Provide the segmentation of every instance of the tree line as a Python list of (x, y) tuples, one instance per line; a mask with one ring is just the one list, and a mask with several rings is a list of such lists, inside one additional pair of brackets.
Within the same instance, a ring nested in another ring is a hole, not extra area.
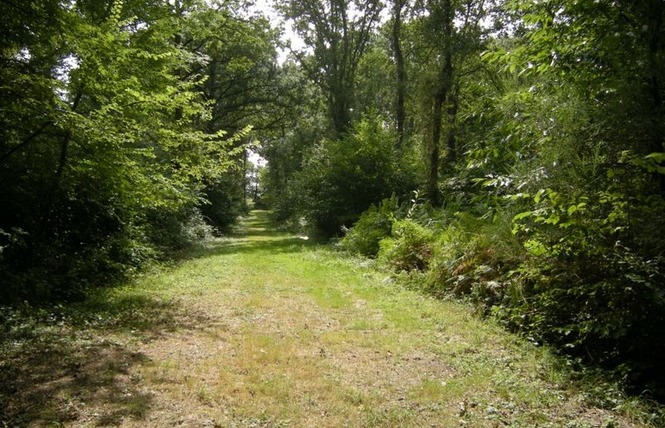
[(0, 302), (35, 302), (83, 298), (87, 289), (125, 281), (151, 260), (168, 258), (207, 233), (226, 230), (244, 208), (244, 152), (256, 132), (269, 128), (287, 114), (278, 87), (287, 87), (275, 62), (278, 33), (264, 16), (249, 11), (243, 2), (108, 0), (39, 0), (25, 2), (1, 1), (0, 152)]
[(383, 3), (373, 0), (278, 1), (283, 15), (291, 20), (307, 48), (293, 53), (291, 66), (301, 76), (305, 95), (291, 126), (263, 140), (262, 153), (269, 162), (261, 184), (276, 221), (307, 229), (318, 237), (339, 239), (342, 248), (376, 259), (415, 287), (439, 296), (469, 299), (478, 309), (538, 344), (549, 343), (576, 362), (611, 368), (624, 384), (663, 398), (664, 374), (659, 362), (665, 348), (665, 246), (661, 236), (665, 226), (665, 168), (664, 137), (665, 5), (660, 1), (395, 0)]

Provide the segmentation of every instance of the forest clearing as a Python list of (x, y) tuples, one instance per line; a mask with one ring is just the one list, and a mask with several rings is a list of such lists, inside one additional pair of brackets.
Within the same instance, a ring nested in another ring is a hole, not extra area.
[(473, 316), (469, 306), (437, 300), (386, 281), (377, 270), (293, 236), (267, 229), (266, 212), (256, 211), (243, 223), (244, 234), (212, 242), (173, 268), (146, 276), (134, 285), (114, 289), (84, 303), (40, 313), (34, 310), (30, 319), (14, 314), (9, 341), (4, 341), (0, 353), (0, 421), (4, 426), (49, 427), (117, 426), (122, 427), (436, 427), (640, 427), (637, 403), (610, 389), (610, 384), (586, 382), (578, 385), (548, 352)]

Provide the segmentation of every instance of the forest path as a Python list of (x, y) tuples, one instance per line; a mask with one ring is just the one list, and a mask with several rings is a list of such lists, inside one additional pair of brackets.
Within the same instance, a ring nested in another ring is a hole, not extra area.
[[(5, 400), (4, 421), (21, 426), (222, 427), (607, 427), (637, 426), (624, 417), (593, 406), (583, 393), (570, 387), (547, 354), (474, 317), (465, 306), (433, 299), (390, 283), (364, 262), (350, 260), (302, 239), (269, 229), (266, 212), (256, 211), (244, 223), (244, 232), (236, 237), (217, 240), (170, 270), (147, 276), (137, 284), (110, 292), (98, 301), (85, 303), (76, 313), (61, 315), (60, 326), (44, 327), (34, 340), (49, 344), (44, 351), (25, 358), (27, 350), (39, 345), (25, 341), (22, 353), (3, 351), (7, 365), (16, 377), (13, 396)], [(95, 316), (82, 316), (86, 309)]]

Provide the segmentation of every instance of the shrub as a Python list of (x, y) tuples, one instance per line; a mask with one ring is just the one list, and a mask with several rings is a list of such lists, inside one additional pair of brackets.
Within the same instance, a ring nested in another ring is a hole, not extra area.
[(433, 294), (469, 298), (479, 307), (481, 311), (487, 313), (492, 306), (500, 303), (512, 270), (518, 266), (524, 252), (511, 232), (510, 223), (510, 213), (498, 211), (492, 220), (477, 218), (467, 213), (457, 213), (455, 218), (437, 237), (434, 247), (432, 259), (425, 283), (428, 291)]
[(665, 210), (662, 199), (641, 196), (642, 192), (617, 192), (610, 188), (582, 196), (566, 195), (547, 188), (532, 195), (532, 209), (516, 216), (516, 231), (523, 241), (529, 255), (518, 271), (517, 281), (496, 315), (510, 326), (526, 332), (537, 340), (551, 343), (573, 356), (618, 370), (628, 379), (642, 383), (646, 380), (665, 383), (665, 373), (660, 364), (665, 347), (665, 260), (662, 239), (655, 238), (665, 226), (662, 214)]
[(433, 247), (432, 259), (430, 265), (430, 269), (427, 274), (426, 282), (428, 291), (437, 295), (441, 295), (450, 293), (457, 294), (457, 288), (455, 284), (456, 278), (456, 274), (465, 269), (459, 269), (468, 257), (469, 235), (461, 228), (456, 224), (452, 224), (447, 227), (438, 235)]
[(391, 236), (380, 241), (380, 250), (378, 256), (379, 260), (386, 264), (396, 271), (424, 271), (428, 268), (432, 254), (432, 244), (435, 235), (433, 231), (424, 227), (409, 219), (395, 221), (392, 227)]
[(206, 186), (204, 194), (206, 202), (200, 205), (200, 210), (207, 222), (220, 232), (229, 232), (231, 228), (236, 222), (239, 216), (246, 213), (246, 203), (244, 198), (243, 187), (244, 179), (241, 174), (235, 171), (231, 171)]
[(391, 197), (383, 200), (378, 205), (372, 205), (368, 210), (361, 214), (360, 218), (351, 229), (348, 229), (346, 234), (341, 243), (344, 249), (352, 253), (374, 258), (379, 253), (379, 242), (383, 239), (389, 237), (393, 223), (402, 216), (397, 197), (394, 195)]
[(340, 234), (344, 227), (349, 227), (359, 219), (361, 214), (371, 206), (394, 194), (401, 195), (406, 194), (415, 187), (413, 174), (409, 168), (403, 168), (399, 154), (394, 150), (395, 134), (384, 128), (380, 117), (369, 117), (358, 122), (347, 136), (339, 140), (325, 141), (313, 148), (307, 157), (302, 170), (297, 173), (292, 183), (297, 200), (295, 216), (304, 218), (314, 234), (324, 238), (330, 238)]
[(79, 186), (75, 191), (63, 191), (53, 197), (51, 208), (41, 223), (34, 222), (34, 218), (27, 218), (25, 225), (32, 233), (17, 229), (7, 236), (7, 244), (3, 245), (2, 257), (0, 261), (0, 301), (10, 303), (23, 301), (40, 302), (52, 300), (80, 300), (89, 288), (108, 285), (125, 279), (155, 253), (145, 240), (144, 230), (130, 219), (130, 212), (111, 198), (105, 201), (105, 189), (100, 186), (94, 189), (90, 186)]

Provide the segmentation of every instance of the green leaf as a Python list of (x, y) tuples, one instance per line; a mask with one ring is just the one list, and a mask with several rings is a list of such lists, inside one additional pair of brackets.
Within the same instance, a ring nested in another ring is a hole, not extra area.
[(556, 213), (554, 213), (550, 215), (545, 222), (547, 224), (557, 225), (560, 221), (560, 216)]
[(518, 221), (531, 216), (534, 213), (531, 211), (526, 211), (516, 215), (513, 217), (513, 221)]
[(539, 204), (542, 198), (542, 196), (545, 192), (545, 189), (540, 189), (536, 194), (534, 197), (534, 201)]
[(657, 163), (660, 163), (665, 162), (665, 152), (655, 152), (646, 156), (646, 160), (647, 159), (651, 160)]

